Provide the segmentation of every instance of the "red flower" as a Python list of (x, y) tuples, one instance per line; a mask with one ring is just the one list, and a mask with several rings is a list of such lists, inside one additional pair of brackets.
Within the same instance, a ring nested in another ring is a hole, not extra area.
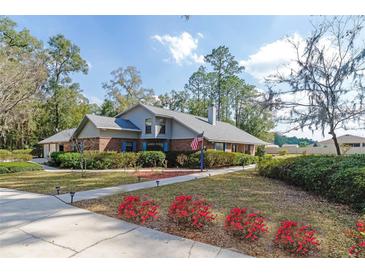
[(120, 204), (118, 208), (118, 216), (124, 219), (130, 220), (134, 222), (143, 224), (152, 221), (158, 217), (158, 213), (159, 207), (154, 200), (148, 200), (147, 197), (144, 197), (145, 200), (141, 201), (141, 198), (138, 196), (126, 196)]
[(187, 227), (197, 228), (198, 229), (202, 228), (213, 221), (215, 217), (212, 212), (211, 206), (203, 199), (189, 195), (179, 195), (181, 196), (176, 196), (174, 200), (171, 204), (168, 211), (168, 215), (171, 220), (179, 225)]
[(316, 254), (319, 250), (319, 246), (320, 244), (316, 236), (316, 231), (312, 229), (310, 225), (300, 225), (294, 221), (287, 220), (282, 222), (280, 227), (279, 227), (274, 240), (275, 244), (280, 247), (292, 254), (299, 256), (305, 256), (312, 255)]
[(356, 224), (356, 228), (352, 230), (350, 234), (353, 239), (354, 239), (355, 243), (354, 245), (349, 248), (349, 255), (353, 257), (360, 258), (365, 258), (365, 222), (359, 220)]
[(248, 208), (231, 208), (230, 213), (226, 216), (225, 223), (225, 230), (235, 236), (242, 238), (242, 239), (257, 240), (261, 234), (266, 233), (268, 230), (265, 220), (259, 213), (254, 213), (252, 212), (247, 214)]

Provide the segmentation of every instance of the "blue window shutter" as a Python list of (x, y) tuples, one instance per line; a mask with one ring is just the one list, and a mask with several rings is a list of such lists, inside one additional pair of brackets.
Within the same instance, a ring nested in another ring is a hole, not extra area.
[(132, 151), (136, 151), (136, 143), (135, 140), (132, 144)]
[(126, 150), (126, 143), (124, 142), (122, 142), (122, 152), (125, 152)]
[(164, 142), (166, 143), (163, 143), (163, 150), (164, 152), (168, 152), (169, 148), (168, 142)]
[(147, 150), (147, 143), (145, 142), (143, 142), (143, 146), (142, 150), (145, 151)]

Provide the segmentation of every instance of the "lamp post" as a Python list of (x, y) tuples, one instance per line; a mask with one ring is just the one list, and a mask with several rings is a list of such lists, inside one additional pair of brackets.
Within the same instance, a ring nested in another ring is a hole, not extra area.
[(158, 188), (159, 186), (160, 181), (158, 180), (156, 180), (156, 184)]
[(61, 187), (60, 186), (56, 186), (55, 188), (56, 190), (58, 196), (60, 193), (60, 189)]
[(73, 190), (71, 193), (70, 191), (71, 203), (72, 205), (73, 201), (73, 200), (75, 193)]

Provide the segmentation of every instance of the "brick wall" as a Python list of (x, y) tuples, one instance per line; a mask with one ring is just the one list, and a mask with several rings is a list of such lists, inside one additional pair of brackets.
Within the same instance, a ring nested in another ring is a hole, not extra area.
[(124, 142), (128, 142), (128, 141), (132, 142), (136, 142), (137, 148), (136, 146), (137, 151), (141, 150), (142, 147), (139, 141), (135, 139), (115, 138), (114, 138), (103, 137), (99, 139), (99, 150), (102, 151), (121, 151), (123, 141)]
[[(191, 141), (192, 143), (193, 139), (176, 139), (170, 141), (170, 150), (173, 151), (191, 151)], [(205, 139), (204, 142), (204, 147), (207, 149), (212, 149), (214, 148), (213, 144)]]

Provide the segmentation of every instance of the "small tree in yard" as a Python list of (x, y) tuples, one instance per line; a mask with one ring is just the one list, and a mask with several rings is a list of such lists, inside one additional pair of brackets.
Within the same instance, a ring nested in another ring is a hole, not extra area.
[(75, 149), (80, 155), (80, 166), (82, 177), (85, 177), (87, 166), (87, 162), (85, 156), (85, 145), (88, 147), (93, 147), (95, 142), (94, 140), (90, 139), (88, 139), (88, 141), (87, 146), (84, 139), (74, 138), (72, 139), (72, 143)]
[(361, 37), (363, 37), (364, 17), (333, 17), (329, 19), (325, 18), (322, 23), (315, 25), (312, 33), (305, 41), (293, 38), (288, 39), (296, 53), (295, 59), (288, 70), (280, 71), (266, 79), (270, 88), (268, 101), (271, 107), (279, 109), (290, 109), (278, 118), (283, 122), (288, 122), (292, 125), (292, 129), (302, 129), (307, 127), (313, 131), (321, 129), (323, 136), (326, 130), (332, 136), (337, 154), (342, 154), (337, 138), (336, 131), (341, 128), (348, 129), (358, 127), (364, 121), (365, 107), (364, 100), (365, 90), (363, 84), (365, 69), (365, 47)]

